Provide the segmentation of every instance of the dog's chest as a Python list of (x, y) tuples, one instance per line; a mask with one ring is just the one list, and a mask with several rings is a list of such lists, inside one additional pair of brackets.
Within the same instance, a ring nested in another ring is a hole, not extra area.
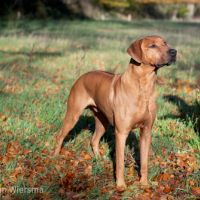
[(115, 94), (113, 104), (113, 108), (114, 118), (119, 120), (117, 120), (117, 122), (122, 123), (126, 126), (134, 128), (141, 127), (143, 126), (151, 120), (152, 116), (151, 111), (152, 113), (152, 107), (151, 105), (155, 103), (155, 101), (154, 76), (152, 79), (142, 78), (135, 82), (133, 86), (134, 87), (130, 86), (125, 87), (125, 85), (118, 90)]
[(117, 117), (121, 123), (122, 122), (133, 128), (138, 128), (144, 126), (146, 122), (148, 122), (151, 118), (150, 104), (152, 103), (150, 99), (143, 96), (135, 98), (137, 97), (132, 98), (132, 101), (126, 101), (126, 99), (124, 99), (123, 103), (119, 104), (118, 105), (117, 103), (118, 107), (115, 107), (114, 114), (116, 119)]
[(142, 91), (139, 95), (137, 99), (137, 101), (135, 101), (135, 105), (133, 106), (128, 106), (133, 108), (131, 110), (130, 108), (130, 113), (132, 120), (132, 127), (135, 128), (142, 128), (147, 123), (150, 121), (151, 121), (152, 115), (152, 110), (151, 108), (152, 104), (155, 104), (154, 91)]

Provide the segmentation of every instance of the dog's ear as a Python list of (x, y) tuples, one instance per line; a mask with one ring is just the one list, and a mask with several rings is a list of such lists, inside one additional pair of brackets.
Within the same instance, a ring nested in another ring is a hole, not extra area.
[(135, 40), (137, 41), (133, 42), (127, 50), (127, 52), (136, 62), (141, 63), (142, 61), (142, 53), (141, 46), (142, 40)]

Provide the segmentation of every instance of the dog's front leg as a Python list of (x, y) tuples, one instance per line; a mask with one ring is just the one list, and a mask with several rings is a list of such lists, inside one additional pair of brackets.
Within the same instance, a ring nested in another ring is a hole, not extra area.
[(149, 150), (151, 142), (151, 128), (147, 127), (143, 127), (145, 128), (141, 128), (140, 133), (140, 164), (141, 166), (140, 170), (141, 176), (140, 183), (143, 185), (148, 185), (148, 179), (147, 181), (148, 173), (148, 162)]
[(124, 178), (124, 155), (125, 145), (128, 134), (127, 132), (123, 133), (125, 132), (117, 131), (116, 129), (115, 133), (116, 141), (116, 179), (117, 189), (122, 190), (123, 190), (127, 187), (126, 186)]

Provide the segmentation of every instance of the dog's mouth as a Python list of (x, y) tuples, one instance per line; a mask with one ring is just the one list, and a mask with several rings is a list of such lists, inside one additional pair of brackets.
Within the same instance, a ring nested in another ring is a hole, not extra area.
[(166, 66), (170, 66), (170, 65), (175, 63), (176, 61), (176, 56), (172, 57), (171, 57), (168, 62), (160, 64), (158, 64), (154, 65), (158, 68), (160, 68)]

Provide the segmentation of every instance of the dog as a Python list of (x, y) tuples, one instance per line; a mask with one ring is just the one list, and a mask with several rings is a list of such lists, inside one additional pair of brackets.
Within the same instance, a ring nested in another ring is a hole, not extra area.
[(131, 58), (128, 66), (126, 70), (123, 74), (114, 74), (102, 71), (91, 71), (81, 76), (74, 84), (69, 95), (67, 105), (67, 111), (64, 120), (63, 126), (56, 138), (56, 146), (53, 155), (55, 156), (59, 154), (63, 141), (70, 131), (75, 125), (84, 109), (88, 108), (93, 111), (95, 119), (95, 131), (91, 140), (91, 144), (95, 155), (99, 157), (99, 141), (110, 123), (115, 128), (116, 168), (116, 182), (117, 188), (125, 189), (126, 187), (124, 176), (124, 152), (126, 140), (130, 131), (136, 128), (140, 128), (140, 183), (144, 185), (148, 184), (147, 175), (148, 177), (148, 157), (151, 140), (151, 131), (156, 115), (156, 97), (155, 88), (158, 69), (166, 65), (170, 65), (176, 61), (177, 50), (170, 47), (162, 37), (158, 36), (148, 36), (137, 40), (131, 44), (127, 51)]

